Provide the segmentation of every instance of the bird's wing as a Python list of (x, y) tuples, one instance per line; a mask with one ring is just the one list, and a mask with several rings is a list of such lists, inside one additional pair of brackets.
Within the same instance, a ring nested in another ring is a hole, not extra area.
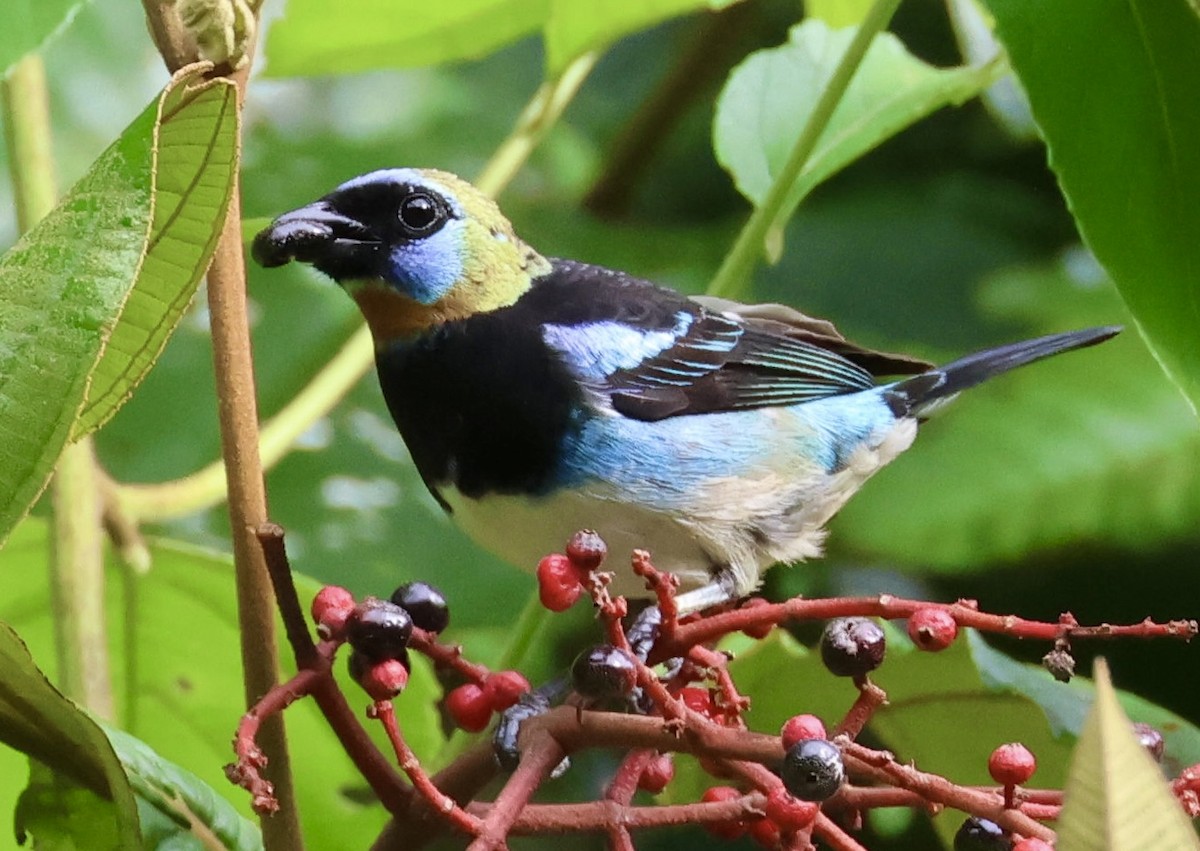
[(880, 374), (911, 373), (927, 368), (923, 362), (874, 352), (846, 342), (832, 325), (777, 305), (748, 306), (730, 302), (688, 298), (621, 273), (569, 261), (553, 261), (555, 271), (521, 300), (538, 315), (543, 337), (581, 383), (608, 397), (615, 412), (634, 419), (655, 420), (681, 415), (790, 405), (819, 398), (868, 389), (875, 385), (875, 366), (881, 366)]

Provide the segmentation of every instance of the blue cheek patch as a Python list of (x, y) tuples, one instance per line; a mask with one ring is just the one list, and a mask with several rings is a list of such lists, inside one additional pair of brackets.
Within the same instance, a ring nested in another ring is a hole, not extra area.
[(424, 239), (404, 244), (394, 249), (389, 258), (386, 279), (402, 293), (425, 305), (433, 304), (443, 297), (462, 279), (464, 271), (463, 248), (465, 223), (460, 220), (452, 220), (436, 233)]

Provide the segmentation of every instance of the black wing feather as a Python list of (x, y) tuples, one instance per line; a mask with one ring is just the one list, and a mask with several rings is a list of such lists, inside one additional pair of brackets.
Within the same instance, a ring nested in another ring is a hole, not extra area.
[[(902, 362), (911, 371), (925, 367), (921, 361), (896, 361), (845, 342), (829, 325), (805, 318), (806, 326), (790, 337), (785, 322), (741, 317), (733, 311), (713, 312), (697, 301), (625, 274), (572, 261), (553, 260), (554, 272), (543, 278), (513, 307), (533, 310), (543, 323), (621, 322), (650, 332), (675, 329), (683, 312), (692, 318), (688, 328), (670, 347), (630, 368), (614, 371), (595, 389), (608, 395), (614, 410), (628, 417), (650, 421), (678, 415), (790, 405), (834, 395), (861, 391), (875, 386), (875, 377), (867, 364), (860, 365), (837, 349), (847, 350), (892, 366)], [(821, 334), (808, 333), (813, 323), (820, 324)]]

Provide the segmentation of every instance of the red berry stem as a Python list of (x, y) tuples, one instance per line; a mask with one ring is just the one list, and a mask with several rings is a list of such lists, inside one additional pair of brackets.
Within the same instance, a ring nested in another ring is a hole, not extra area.
[(418, 794), (428, 802), (433, 812), (437, 813), (454, 829), (472, 836), (478, 836), (482, 830), (482, 822), (459, 807), (455, 800), (440, 790), (424, 770), (415, 754), (404, 739), (391, 701), (377, 701), (367, 713), (381, 722), (391, 743), (401, 770), (406, 774)]
[[(663, 573), (654, 568), (649, 551), (635, 549), (631, 558), (631, 566), (634, 574), (644, 579), (648, 590), (655, 594), (656, 600), (662, 616), (659, 642), (670, 641), (676, 633), (679, 626), (679, 614), (675, 599), (675, 595), (679, 584), (677, 579), (673, 574)], [(691, 642), (690, 647), (704, 642)], [(684, 656), (684, 651), (673, 655)]]
[(1070, 613), (1064, 613), (1055, 623), (1030, 620), (1011, 615), (988, 614), (980, 611), (975, 601), (963, 600), (953, 604), (936, 604), (925, 601), (901, 598), (886, 594), (875, 597), (796, 598), (783, 602), (738, 609), (711, 615), (681, 626), (671, 634), (665, 631), (651, 658), (651, 663), (683, 655), (691, 646), (713, 642), (730, 633), (769, 623), (777, 624), (790, 620), (827, 620), (840, 617), (875, 617), (892, 620), (905, 619), (921, 609), (940, 608), (949, 613), (959, 626), (1022, 638), (1048, 641), (1119, 637), (1192, 639), (1200, 632), (1196, 620), (1176, 620), (1160, 623), (1147, 618), (1139, 624), (1082, 626)]
[(833, 851), (867, 851), (867, 849), (859, 843), (844, 830), (823, 813), (818, 813), (816, 819), (813, 830), (813, 834), (818, 837)]
[(833, 736), (845, 735), (851, 739), (856, 739), (879, 708), (887, 703), (887, 694), (882, 688), (874, 684), (867, 676), (854, 679), (859, 693), (854, 703), (834, 729)]
[(625, 805), (629, 804), (638, 788), (639, 781), (646, 768), (655, 758), (657, 751), (650, 749), (633, 749), (626, 754), (613, 778), (610, 782), (605, 792), (605, 799)]
[(474, 840), (468, 847), (468, 851), (493, 851), (506, 846), (505, 841), (513, 826), (527, 807), (535, 792), (567, 755), (566, 751), (554, 737), (543, 731), (537, 731), (527, 737), (527, 746), (522, 750), (520, 763), (510, 776), (483, 820), (481, 830)]
[(725, 718), (727, 726), (744, 726), (741, 714), (750, 708), (750, 700), (739, 692), (728, 669), (729, 658), (724, 654), (702, 646), (695, 646), (688, 653), (689, 660), (709, 670), (716, 682), (718, 698), (717, 708)]

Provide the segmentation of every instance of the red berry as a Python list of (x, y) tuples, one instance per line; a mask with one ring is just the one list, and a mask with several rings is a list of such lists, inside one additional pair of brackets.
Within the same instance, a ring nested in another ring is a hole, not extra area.
[(320, 589), (312, 601), (310, 611), (320, 637), (324, 639), (333, 638), (341, 632), (356, 605), (353, 595), (345, 588), (330, 585)]
[(907, 623), (907, 631), (910, 638), (919, 649), (932, 652), (944, 650), (952, 644), (957, 636), (958, 626), (952, 615), (944, 609), (935, 607), (920, 608), (910, 616)]
[(566, 547), (566, 555), (576, 569), (586, 574), (599, 568), (607, 554), (607, 546), (599, 534), (591, 530), (581, 530), (573, 534)]
[(1036, 770), (1036, 759), (1030, 750), (1020, 743), (1009, 743), (997, 747), (990, 756), (988, 763), (989, 773), (996, 783), (1006, 786), (1014, 786), (1026, 783)]
[(712, 718), (714, 714), (714, 708), (710, 692), (706, 689), (694, 687), (686, 687), (680, 690), (678, 697), (688, 708), (708, 718)]
[(773, 849), (780, 847), (781, 835), (780, 827), (769, 818), (759, 818), (749, 822), (746, 827), (749, 835), (757, 844), (764, 848)]
[(655, 795), (661, 793), (674, 777), (674, 764), (672, 755), (668, 753), (661, 753), (655, 755), (645, 767), (638, 781), (638, 788)]
[(554, 553), (543, 558), (538, 564), (537, 571), (540, 601), (545, 608), (555, 612), (561, 612), (570, 608), (583, 594), (583, 588), (578, 571), (565, 555)]
[[(709, 833), (720, 838), (732, 840), (741, 837), (746, 829), (745, 823), (739, 819), (723, 820), (724, 821), (707, 822), (703, 825)], [(740, 799), (743, 795), (736, 788), (725, 786), (708, 788), (702, 795), (702, 801), (706, 803), (720, 802)]]
[(501, 712), (516, 704), (521, 696), (531, 690), (531, 686), (526, 678), (516, 671), (508, 670), (490, 673), (485, 679), (482, 686), (492, 711)]
[(787, 831), (795, 831), (807, 827), (813, 822), (820, 807), (818, 803), (796, 799), (782, 787), (777, 787), (768, 792), (765, 810), (766, 816), (781, 829)]
[(445, 696), (445, 708), (458, 727), (470, 732), (479, 732), (486, 728), (491, 719), (492, 711), (491, 703), (483, 688), (473, 683), (467, 683), (454, 689)]
[(358, 679), (359, 684), (374, 701), (386, 701), (400, 694), (407, 684), (409, 673), (403, 662), (397, 659), (386, 659), (369, 664)]
[[(774, 623), (761, 623), (746, 628), (741, 631), (749, 637), (760, 640), (767, 638), (774, 626)], [(769, 605), (768, 601), (759, 597), (755, 597), (747, 600), (740, 608), (745, 609), (758, 608), (764, 606)]]
[(800, 714), (788, 719), (783, 726), (780, 733), (784, 749), (789, 749), (800, 741), (808, 739), (827, 739), (827, 732), (825, 726), (819, 718), (810, 714)]
[(1029, 837), (1021, 840), (1014, 845), (1011, 851), (1054, 851), (1053, 846), (1041, 839)]

